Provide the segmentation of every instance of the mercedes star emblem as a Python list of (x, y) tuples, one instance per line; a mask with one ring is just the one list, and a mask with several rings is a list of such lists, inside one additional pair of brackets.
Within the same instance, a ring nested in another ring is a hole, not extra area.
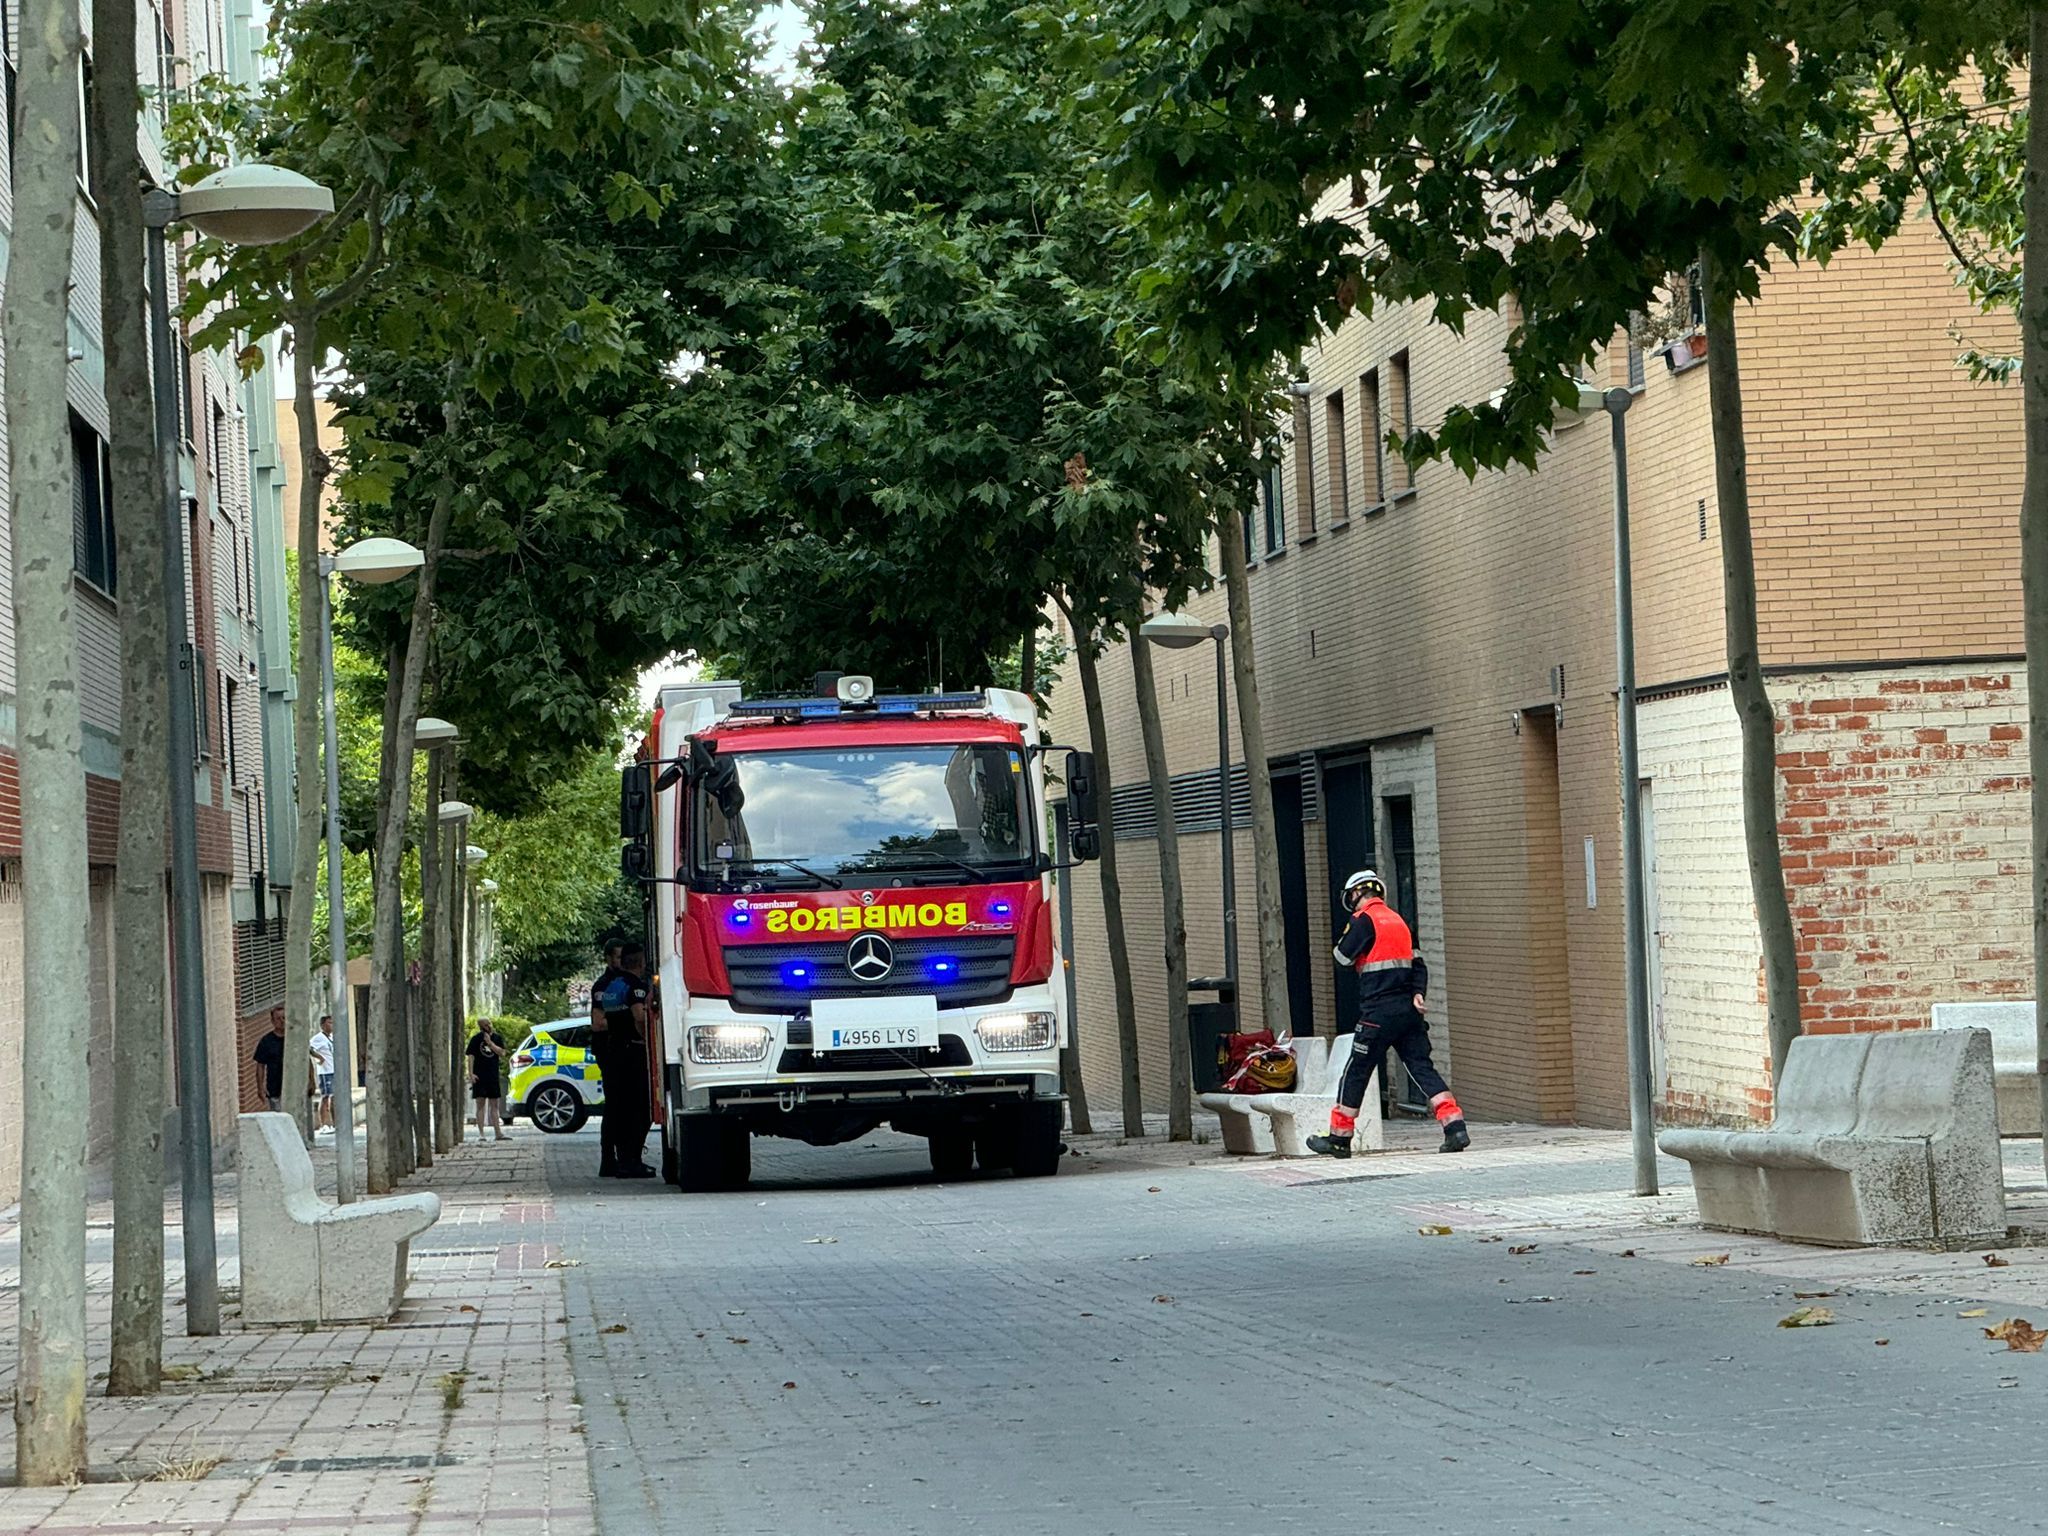
[(849, 943), (846, 955), (846, 962), (850, 972), (856, 979), (866, 982), (878, 981), (886, 977), (893, 969), (893, 952), (889, 941), (880, 933), (868, 932), (859, 935)]

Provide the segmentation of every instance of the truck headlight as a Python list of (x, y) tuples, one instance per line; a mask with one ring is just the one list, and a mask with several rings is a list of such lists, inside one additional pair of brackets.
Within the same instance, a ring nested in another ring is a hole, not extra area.
[(1020, 1011), (986, 1015), (976, 1023), (975, 1030), (983, 1049), (992, 1053), (1039, 1051), (1050, 1049), (1055, 1041), (1056, 1023), (1054, 1013), (1047, 1011)]
[(688, 1032), (688, 1050), (692, 1061), (703, 1064), (743, 1064), (760, 1062), (766, 1059), (772, 1039), (771, 1031), (766, 1026), (745, 1024), (693, 1025)]

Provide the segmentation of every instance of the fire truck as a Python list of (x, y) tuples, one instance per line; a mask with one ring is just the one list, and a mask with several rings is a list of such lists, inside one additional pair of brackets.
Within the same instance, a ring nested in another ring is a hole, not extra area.
[(1098, 852), (1092, 755), (1042, 743), (1032, 702), (1017, 691), (881, 694), (865, 676), (821, 674), (808, 696), (743, 698), (735, 684), (682, 683), (661, 688), (650, 731), (622, 776), (623, 868), (644, 887), (658, 1002), (647, 1046), (664, 1177), (685, 1190), (734, 1189), (748, 1181), (753, 1136), (784, 1136), (822, 1147), (851, 1142), (882, 1125), (927, 1139), (933, 1171), (957, 1179), (975, 1167), (1037, 1177), (1057, 1172), (1065, 1114), (1059, 1059), (1069, 1029), (1062, 962), (1054, 931), (1046, 757), (1060, 752), (1070, 853), (1081, 860)]

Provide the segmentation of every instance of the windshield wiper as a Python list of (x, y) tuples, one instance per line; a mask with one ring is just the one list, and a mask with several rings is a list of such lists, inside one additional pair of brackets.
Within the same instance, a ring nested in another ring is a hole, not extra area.
[[(975, 865), (929, 849), (908, 849), (897, 851), (888, 856), (895, 860), (906, 856), (927, 858), (950, 866), (980, 880), (992, 878), (992, 868), (997, 866)], [(896, 863), (864, 863), (860, 866), (866, 872), (884, 872), (892, 870), (916, 869), (921, 866)]]
[(765, 865), (780, 865), (791, 869), (832, 889), (845, 889), (844, 882), (811, 868), (795, 859), (781, 857), (751, 858), (733, 861), (749, 869), (756, 869)]

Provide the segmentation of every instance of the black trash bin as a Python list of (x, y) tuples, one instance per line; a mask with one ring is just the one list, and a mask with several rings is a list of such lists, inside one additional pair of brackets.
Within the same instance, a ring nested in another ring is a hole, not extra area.
[[(1198, 1094), (1220, 1090), (1222, 1079), (1218, 1056), (1224, 1038), (1237, 1029), (1237, 1014), (1234, 987), (1224, 978), (1192, 978), (1189, 983), (1188, 1023), (1194, 1091)], [(1213, 992), (1215, 1001), (1194, 1001), (1192, 993)]]

